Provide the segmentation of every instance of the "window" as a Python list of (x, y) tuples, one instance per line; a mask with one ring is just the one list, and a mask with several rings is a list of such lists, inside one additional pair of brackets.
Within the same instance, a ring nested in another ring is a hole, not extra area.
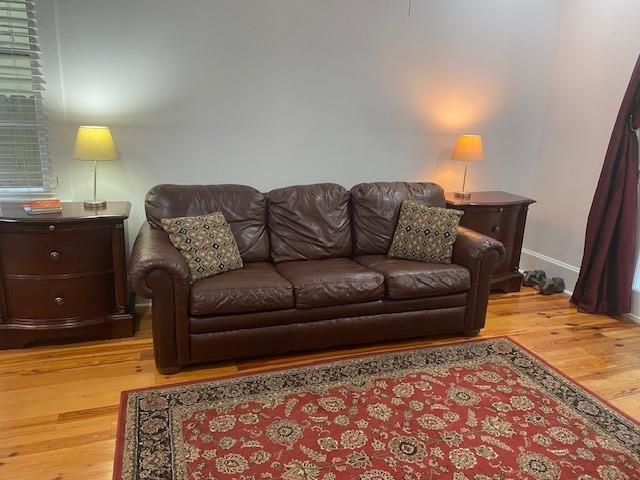
[(0, 196), (5, 197), (39, 194), (46, 194), (50, 192), (50, 163), (48, 158), (42, 94), (44, 90), (44, 81), (42, 76), (35, 17), (35, 8), (33, 0), (0, 0)]

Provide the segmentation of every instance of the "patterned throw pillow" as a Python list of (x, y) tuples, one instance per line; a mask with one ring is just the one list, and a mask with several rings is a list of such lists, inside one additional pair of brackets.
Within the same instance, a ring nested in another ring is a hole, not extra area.
[(170, 240), (185, 258), (190, 272), (192, 282), (213, 275), (228, 271), (242, 268), (243, 264), (237, 244), (229, 225), (221, 211), (206, 215), (189, 217), (166, 218), (161, 220), (162, 227), (169, 235)]
[(453, 248), (456, 238), (458, 225), (463, 212), (459, 210), (435, 207), (431, 207), (412, 200), (404, 200), (401, 205), (401, 209), (398, 222), (388, 256), (430, 263), (451, 263)]

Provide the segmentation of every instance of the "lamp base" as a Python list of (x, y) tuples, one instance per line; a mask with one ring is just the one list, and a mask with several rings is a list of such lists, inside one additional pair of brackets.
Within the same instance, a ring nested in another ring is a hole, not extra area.
[(471, 193), (469, 192), (463, 192), (457, 191), (459, 192), (454, 192), (454, 196), (457, 198), (463, 199), (467, 199), (471, 198)]
[(86, 200), (83, 202), (85, 210), (86, 209), (102, 209), (106, 208), (107, 204), (108, 203), (104, 200)]

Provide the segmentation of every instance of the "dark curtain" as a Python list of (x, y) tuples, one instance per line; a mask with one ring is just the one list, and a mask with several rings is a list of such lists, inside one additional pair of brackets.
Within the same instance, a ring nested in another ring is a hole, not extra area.
[(620, 314), (630, 312), (633, 276), (637, 213), (638, 157), (638, 141), (635, 130), (640, 126), (640, 56), (634, 69), (615, 123), (587, 222), (584, 252), (578, 280), (571, 301), (582, 311), (592, 313)]

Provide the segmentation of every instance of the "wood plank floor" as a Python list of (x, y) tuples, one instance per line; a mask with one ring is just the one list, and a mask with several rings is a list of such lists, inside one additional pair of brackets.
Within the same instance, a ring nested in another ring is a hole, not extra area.
[[(119, 340), (33, 348), (22, 350), (0, 351), (0, 480), (81, 480), (111, 479), (119, 396), (123, 390), (216, 376), (241, 371), (259, 370), (276, 365), (294, 365), (313, 359), (330, 359), (397, 346), (423, 346), (462, 340), (458, 337), (429, 339), (258, 360), (213, 365), (206, 368), (194, 368), (169, 377), (160, 374), (154, 369), (149, 313), (143, 310), (140, 330), (134, 338)], [(520, 294), (492, 295), (486, 326), (479, 338), (501, 335), (510, 335), (577, 382), (594, 391), (634, 418), (640, 421), (640, 326), (627, 321), (577, 313), (565, 295), (543, 297), (525, 288)]]

